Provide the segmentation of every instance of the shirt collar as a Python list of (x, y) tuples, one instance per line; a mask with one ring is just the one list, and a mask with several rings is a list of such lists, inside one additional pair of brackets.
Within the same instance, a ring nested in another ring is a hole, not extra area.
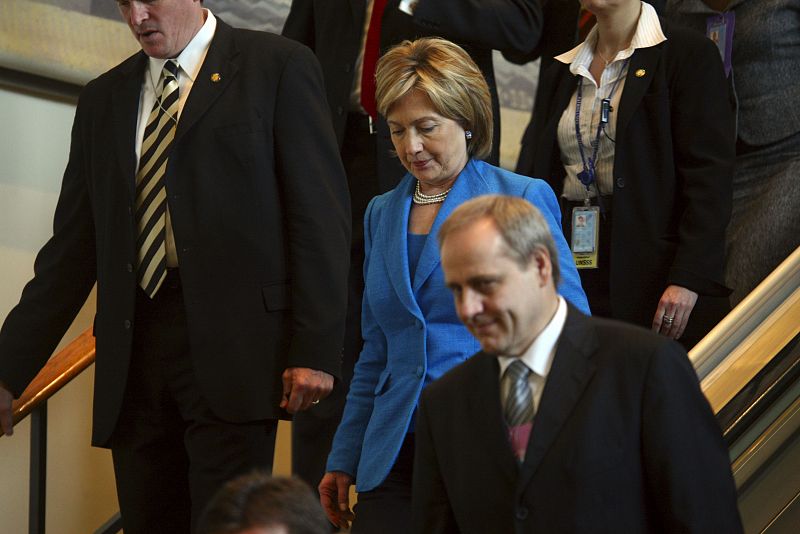
[(565, 324), (567, 313), (567, 306), (565, 300), (559, 294), (557, 309), (552, 319), (523, 354), (520, 358), (514, 357), (499, 356), (498, 360), (500, 367), (500, 378), (504, 374), (507, 367), (514, 361), (518, 359), (522, 360), (531, 371), (541, 377), (546, 379), (552, 365), (558, 340)]
[[(618, 52), (612, 62), (626, 59), (632, 56), (636, 49), (656, 46), (667, 39), (663, 32), (657, 12), (651, 5), (645, 2), (641, 2), (642, 8), (635, 32), (629, 47)], [(574, 75), (579, 73), (579, 69), (588, 71), (594, 57), (594, 51), (598, 36), (598, 28), (594, 26), (583, 42), (569, 51), (555, 57), (557, 61), (570, 65), (570, 72)]]
[[(193, 82), (198, 74), (215, 33), (217, 22), (215, 17), (208, 9), (204, 8), (205, 18), (204, 24), (176, 59), (182, 72)], [(155, 87), (160, 79), (164, 64), (166, 63), (167, 59), (151, 58), (149, 60), (149, 73)]]

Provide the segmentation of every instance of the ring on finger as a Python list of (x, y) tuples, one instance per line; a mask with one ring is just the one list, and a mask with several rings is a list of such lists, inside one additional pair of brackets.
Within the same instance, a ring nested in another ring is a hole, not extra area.
[(320, 403), (320, 400), (318, 399), (319, 400), (315, 400), (311, 402), (312, 405), (316, 405)]
[(672, 316), (664, 315), (663, 319), (663, 323), (667, 326), (672, 326), (672, 325), (674, 321), (674, 316)]

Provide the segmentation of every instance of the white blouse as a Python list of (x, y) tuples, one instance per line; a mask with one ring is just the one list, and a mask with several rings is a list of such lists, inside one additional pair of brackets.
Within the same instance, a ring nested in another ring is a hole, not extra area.
[[(629, 47), (618, 52), (604, 70), (598, 83), (590, 72), (599, 31), (595, 26), (587, 36), (585, 41), (570, 51), (555, 57), (557, 61), (570, 65), (570, 70), (581, 83), (581, 106), (579, 118), (579, 125), (584, 155), (587, 167), (594, 152), (594, 145), (601, 117), (602, 99), (609, 98), (611, 108), (608, 119), (597, 142), (597, 155), (595, 163), (595, 174), (601, 195), (613, 194), (613, 167), (615, 147), (617, 112), (628, 72), (629, 59), (636, 49), (654, 46), (666, 40), (655, 9), (642, 1), (642, 9), (634, 36)], [(562, 196), (568, 200), (579, 201), (596, 196), (596, 186), (592, 186), (589, 191), (578, 179), (578, 174), (584, 170), (584, 164), (580, 152), (576, 129), (577, 87), (558, 124), (557, 135), (562, 160), (566, 173), (564, 188)]]

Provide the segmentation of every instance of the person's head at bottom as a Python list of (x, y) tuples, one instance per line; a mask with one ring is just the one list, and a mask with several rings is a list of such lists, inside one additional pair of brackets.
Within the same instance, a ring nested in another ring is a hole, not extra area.
[(254, 472), (234, 479), (224, 485), (214, 496), (204, 511), (199, 521), (198, 534), (329, 534), (330, 526), (316, 496), (308, 485), (298, 479), (292, 478), (274, 477), (261, 472)]

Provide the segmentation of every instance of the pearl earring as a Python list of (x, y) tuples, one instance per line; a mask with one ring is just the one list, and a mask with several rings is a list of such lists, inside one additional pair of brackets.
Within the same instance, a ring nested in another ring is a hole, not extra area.
[(465, 136), (467, 140), (471, 140), (473, 136), (471, 130), (465, 130)]

